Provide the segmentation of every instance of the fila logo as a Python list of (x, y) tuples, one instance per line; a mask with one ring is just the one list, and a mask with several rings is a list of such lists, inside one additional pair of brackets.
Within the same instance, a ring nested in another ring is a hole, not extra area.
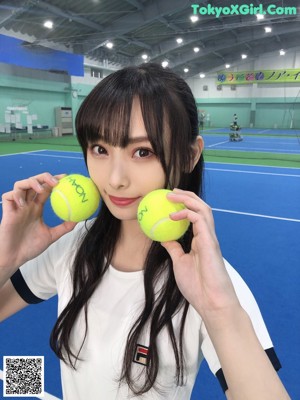
[(142, 365), (147, 366), (148, 362), (148, 358), (149, 348), (145, 346), (137, 344), (136, 347), (135, 355), (133, 361), (134, 362)]

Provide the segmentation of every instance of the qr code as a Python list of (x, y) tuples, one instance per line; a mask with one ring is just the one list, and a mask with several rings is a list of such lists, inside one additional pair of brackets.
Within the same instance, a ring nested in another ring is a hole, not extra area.
[(5, 356), (3, 359), (3, 397), (24, 397), (33, 396), (44, 397), (44, 356)]

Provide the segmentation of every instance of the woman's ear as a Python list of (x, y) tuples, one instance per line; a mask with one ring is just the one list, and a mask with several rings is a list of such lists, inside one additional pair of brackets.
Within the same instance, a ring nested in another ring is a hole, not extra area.
[(190, 167), (190, 173), (192, 172), (199, 160), (203, 150), (204, 146), (204, 142), (202, 137), (198, 135), (195, 141), (192, 145), (191, 147), (192, 151), (192, 155)]

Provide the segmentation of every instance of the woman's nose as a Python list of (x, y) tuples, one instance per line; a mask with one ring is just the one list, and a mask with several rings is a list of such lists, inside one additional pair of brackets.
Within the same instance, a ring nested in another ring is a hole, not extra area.
[(112, 188), (116, 189), (128, 186), (129, 180), (128, 167), (127, 169), (125, 160), (118, 158), (117, 158), (112, 161), (111, 166), (109, 180), (109, 184)]

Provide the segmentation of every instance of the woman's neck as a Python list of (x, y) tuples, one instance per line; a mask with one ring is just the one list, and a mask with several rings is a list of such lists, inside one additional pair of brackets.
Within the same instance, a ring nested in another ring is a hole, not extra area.
[(122, 221), (121, 228), (120, 237), (116, 245), (114, 253), (112, 260), (112, 265), (118, 270), (130, 272), (139, 270), (143, 270), (146, 257), (152, 242), (150, 239), (145, 236), (136, 220), (132, 221)]

